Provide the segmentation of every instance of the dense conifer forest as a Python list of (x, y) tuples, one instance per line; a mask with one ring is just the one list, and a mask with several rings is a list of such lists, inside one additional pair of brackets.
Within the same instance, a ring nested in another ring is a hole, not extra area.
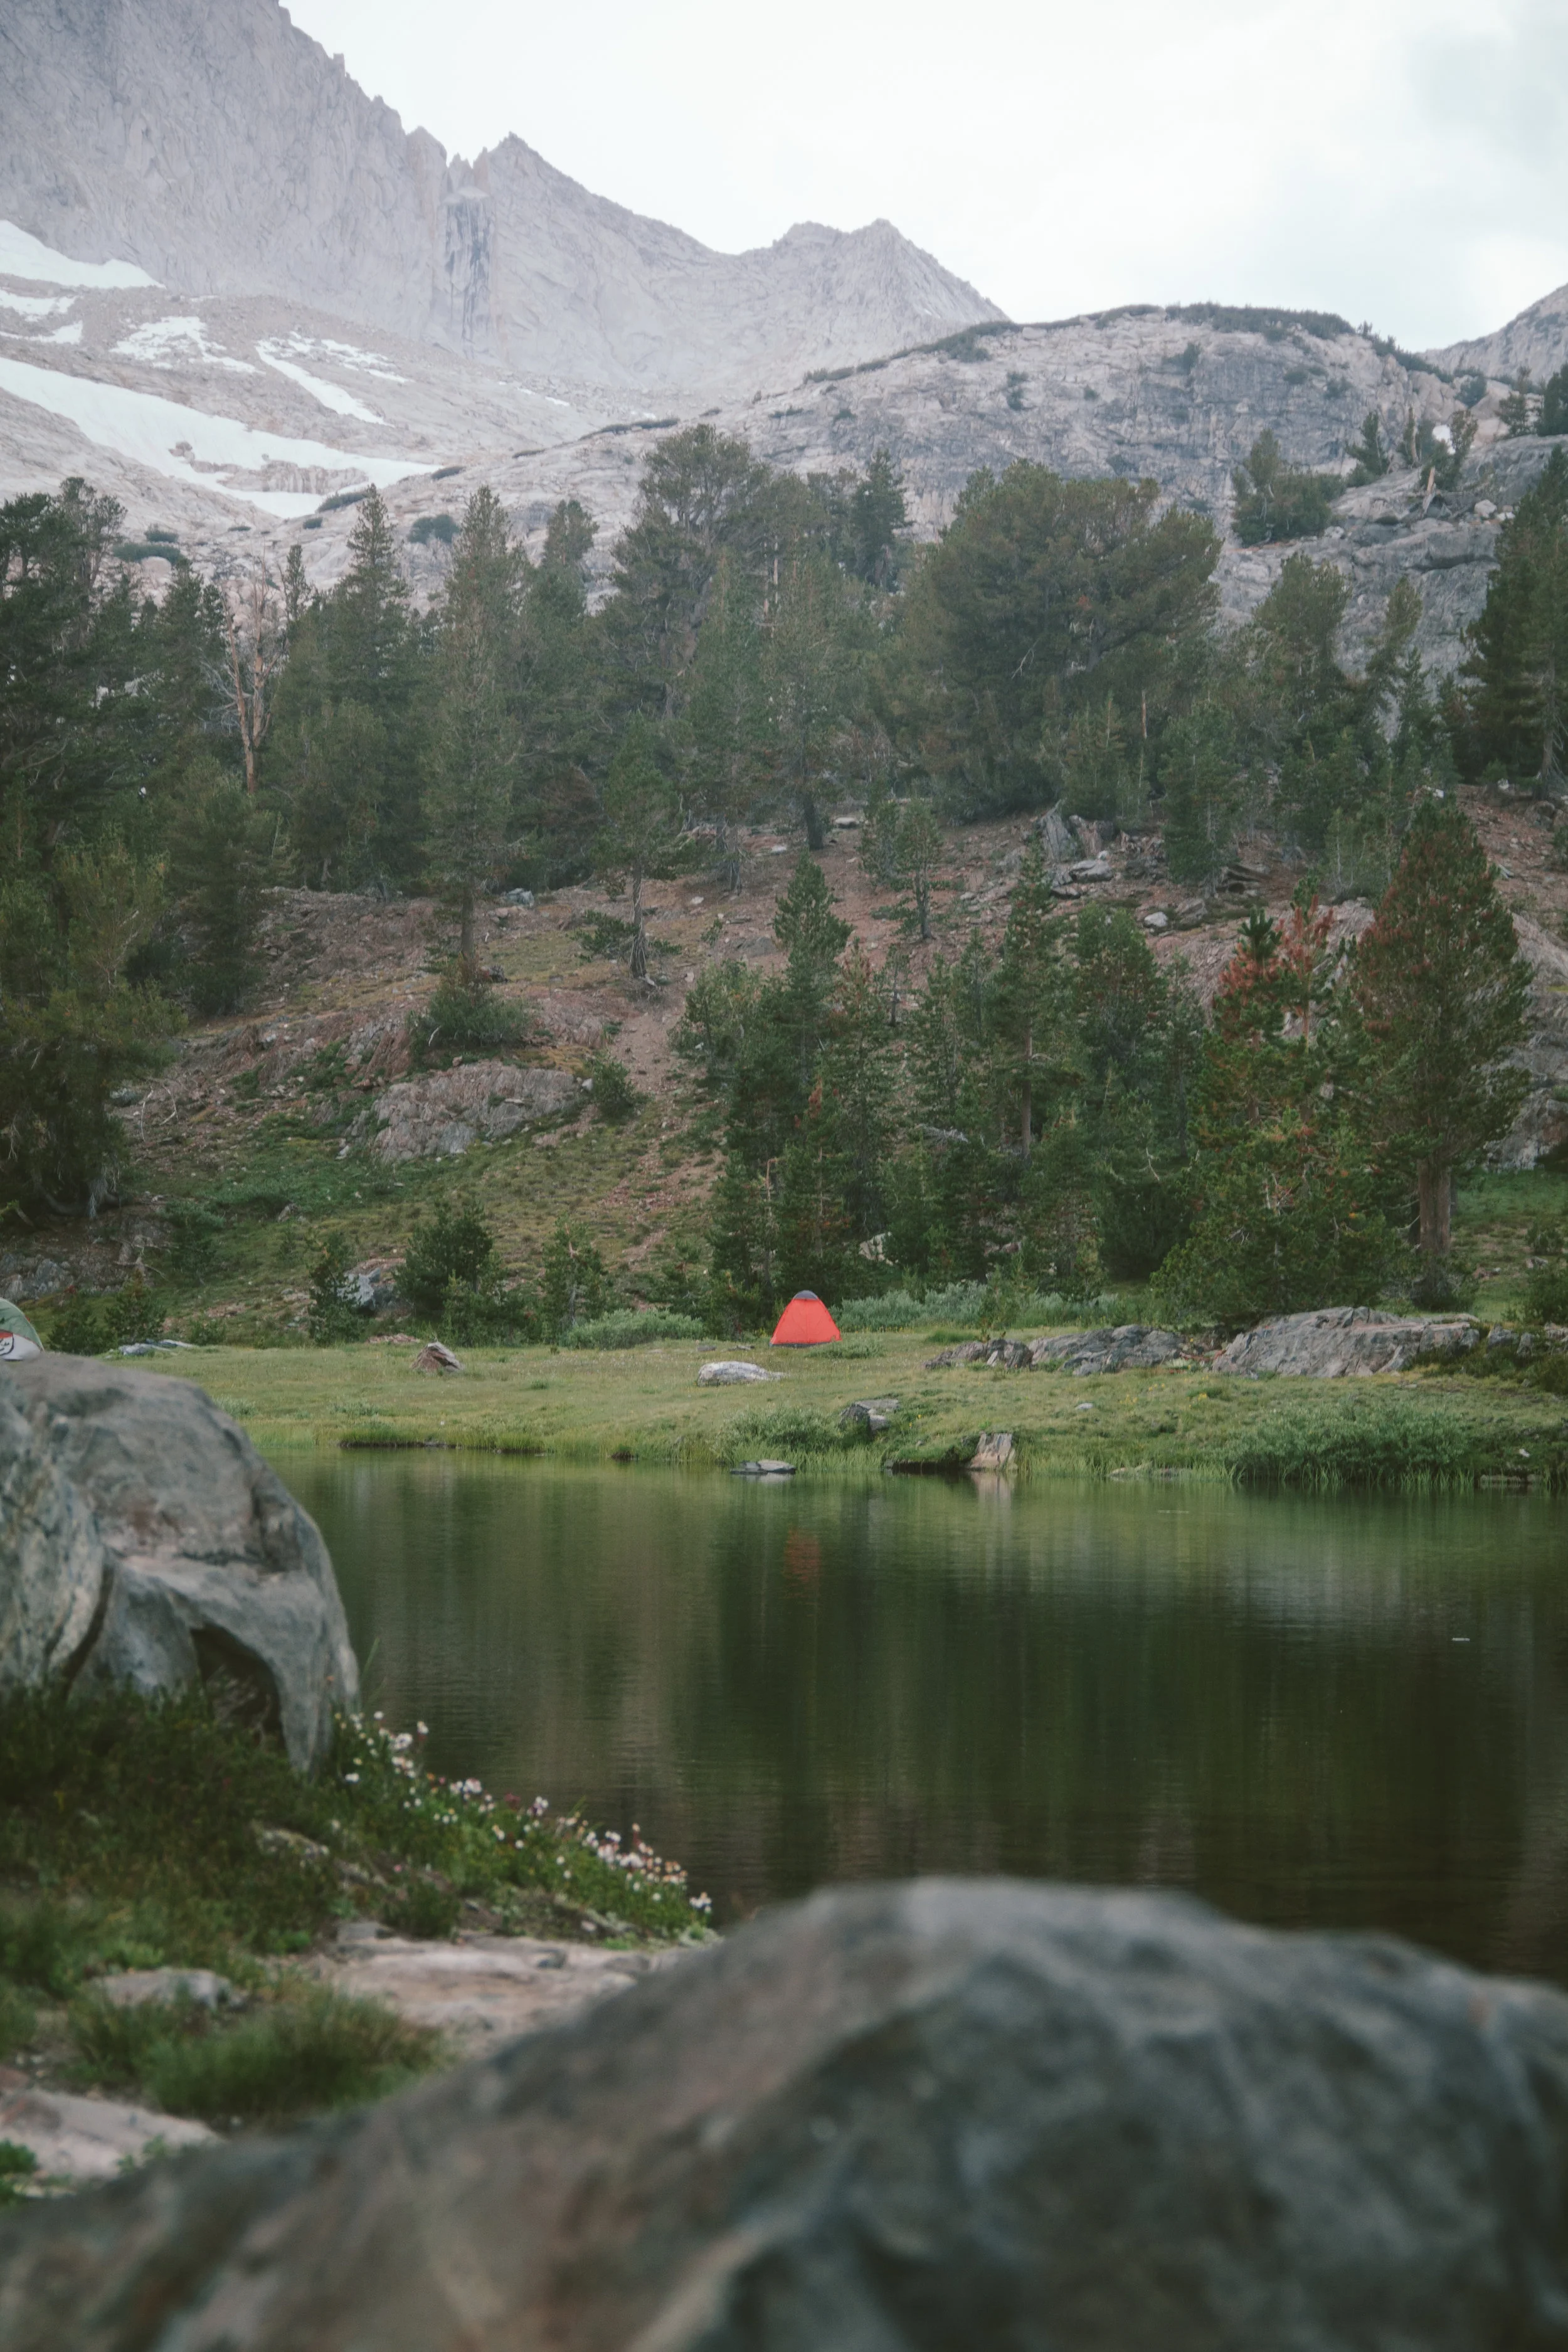
[[(525, 1046), (479, 956), (476, 922), (497, 895), (596, 878), (613, 896), (598, 929), (634, 988), (649, 986), (645, 888), (687, 876), (721, 895), (758, 821), (794, 834), (800, 857), (775, 913), (782, 970), (717, 959), (689, 986), (674, 1043), (723, 1148), (706, 1265), (683, 1274), (675, 1303), (718, 1329), (752, 1327), (798, 1286), (834, 1297), (964, 1281), (1089, 1298), (1108, 1278), (1152, 1282), (1171, 1314), (1221, 1323), (1401, 1287), (1438, 1304), (1450, 1296), (1450, 1183), (1518, 1110), (1526, 968), (1456, 785), (1502, 774), (1532, 790), (1561, 782), (1568, 702), (1568, 459), (1559, 451), (1502, 531), (1500, 565), (1458, 679), (1436, 688), (1413, 650), (1419, 595), (1402, 583), (1359, 675), (1339, 658), (1345, 579), (1300, 548), (1247, 626), (1218, 627), (1215, 529), (1144, 482), (1063, 479), (1032, 463), (974, 476), (935, 544), (913, 545), (896, 465), (802, 481), (701, 425), (658, 446), (597, 610), (584, 585), (595, 526), (566, 502), (531, 562), (488, 488), (454, 518), (444, 595), (415, 611), (379, 496), (361, 499), (347, 572), (326, 594), (308, 590), (297, 545), (280, 580), (239, 568), (220, 582), (179, 565), (162, 602), (139, 602), (116, 551), (119, 512), (81, 481), (0, 508), (0, 1197), (28, 1216), (90, 1215), (120, 1197), (128, 1163), (114, 1098), (156, 1068), (183, 1023), (246, 1009), (270, 888), (435, 895), (450, 923), (438, 1023), (451, 1049)], [(1300, 873), (1288, 919), (1253, 910), (1208, 1019), (1126, 910), (1062, 903), (1049, 814), (1160, 838), (1174, 881), (1212, 888), (1248, 838), (1268, 835)], [(999, 814), (1038, 816), (999, 937), (966, 928), (950, 884), (954, 828)], [(819, 852), (836, 807), (860, 812), (860, 856), (908, 942), (872, 957), (837, 912)], [(447, 1271), (473, 1324), (517, 1324), (479, 1250)], [(1332, 944), (1324, 906), (1355, 892), (1379, 910), (1360, 945)], [(1249, 495), (1295, 499), (1259, 445)], [(606, 1117), (626, 1077), (608, 1055), (595, 1066)]]

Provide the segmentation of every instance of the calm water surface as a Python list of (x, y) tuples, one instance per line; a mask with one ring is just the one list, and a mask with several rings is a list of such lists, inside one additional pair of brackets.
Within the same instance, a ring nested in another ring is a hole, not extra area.
[(426, 1721), (434, 1769), (568, 1802), (684, 1860), (722, 1918), (827, 1880), (942, 1869), (1181, 1885), (1259, 1921), (1388, 1927), (1486, 1966), (1568, 1977), (1568, 1512), (1543, 1497), (1310, 1502), (1166, 1486), (1005, 1486), (890, 1479), (871, 1489), (405, 1454), (374, 1459), (279, 1454), (277, 1465), (329, 1538), (372, 1700), (398, 1727)]

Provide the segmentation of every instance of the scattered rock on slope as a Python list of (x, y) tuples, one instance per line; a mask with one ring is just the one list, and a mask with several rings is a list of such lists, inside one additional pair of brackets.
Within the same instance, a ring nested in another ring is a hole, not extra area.
[(1164, 1363), (1190, 1359), (1198, 1351), (1177, 1332), (1131, 1324), (1077, 1332), (1055, 1333), (1029, 1340), (985, 1339), (958, 1344), (943, 1350), (927, 1363), (927, 1370), (964, 1366), (1026, 1370), (1048, 1366), (1071, 1371), (1075, 1376), (1154, 1369)]
[(1463, 1355), (1478, 1344), (1481, 1329), (1470, 1318), (1423, 1318), (1362, 1307), (1343, 1307), (1311, 1311), (1271, 1319), (1234, 1339), (1215, 1360), (1216, 1371), (1245, 1374), (1274, 1373), (1330, 1379), (1402, 1371), (1427, 1357)]
[(374, 1098), (374, 1114), (379, 1127), (370, 1149), (392, 1164), (423, 1157), (460, 1155), (479, 1139), (497, 1140), (582, 1103), (581, 1083), (566, 1072), (550, 1068), (521, 1068), (497, 1061), (482, 1061), (395, 1084)]
[(222, 1712), (281, 1737), (293, 1762), (310, 1769), (327, 1750), (333, 1709), (356, 1703), (359, 1675), (330, 1558), (319, 1531), (239, 1428), (192, 1382), (72, 1357), (44, 1354), (14, 1370), (0, 1391), (0, 1501), (19, 1506), (0, 1515), (0, 1686), (66, 1678), (80, 1692), (116, 1683), (151, 1693), (202, 1679)]
[(0, 2336), (10, 2352), (125, 2352), (153, 2340), (191, 2351), (515, 2352), (546, 2341), (566, 2352), (613, 2345), (684, 2352), (814, 2344), (967, 2352), (979, 2342), (1121, 2352), (1344, 2352), (1560, 2343), (1568, 2322), (1568, 2247), (1560, 2189), (1568, 2156), (1568, 2003), (1556, 1990), (1481, 1978), (1387, 1938), (1276, 1933), (1228, 1924), (1188, 1898), (970, 1881), (832, 1891), (760, 1922), (552, 2032), (542, 2032), (364, 2114), (169, 2166), (0, 2228)]

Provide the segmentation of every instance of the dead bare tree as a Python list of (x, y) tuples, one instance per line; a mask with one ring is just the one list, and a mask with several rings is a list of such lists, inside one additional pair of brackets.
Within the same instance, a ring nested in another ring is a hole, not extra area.
[(277, 585), (259, 561), (241, 579), (226, 582), (224, 593), (230, 684), (243, 752), (247, 793), (254, 796), (258, 788), (258, 759), (271, 721), (274, 697), (286, 650), (286, 627)]

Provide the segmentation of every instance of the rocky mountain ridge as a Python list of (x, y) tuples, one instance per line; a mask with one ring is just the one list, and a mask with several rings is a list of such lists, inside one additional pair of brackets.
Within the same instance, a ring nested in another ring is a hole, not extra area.
[(268, 296), (329, 309), (353, 324), (500, 363), (639, 387), (754, 386), (782, 364), (832, 365), (1001, 313), (883, 221), (848, 235), (805, 223), (763, 251), (729, 256), (589, 193), (515, 137), (468, 164), (366, 93), (271, 0), (12, 0), (0, 22), (0, 214), (71, 258), (130, 260), (159, 283), (195, 296)]
[(1540, 299), (1498, 331), (1487, 336), (1457, 342), (1428, 355), (1437, 363), (1454, 373), (1477, 370), (1489, 377), (1512, 379), (1527, 369), (1539, 384), (1568, 362), (1568, 284)]
[[(1490, 373), (1485, 396), (1466, 383), (1480, 429), (1458, 491), (1439, 496), (1410, 467), (1344, 497), (1314, 553), (1342, 565), (1353, 582), (1346, 651), (1358, 652), (1404, 571), (1423, 589), (1422, 653), (1440, 670), (1459, 659), (1461, 629), (1481, 609), (1500, 524), (1552, 445), (1503, 439), (1498, 402), (1516, 362), (1544, 371), (1568, 339), (1564, 296), (1549, 296), (1497, 336), (1423, 359), (1323, 314), (1215, 305), (1137, 306), (1053, 323), (1015, 323), (880, 222), (849, 235), (803, 224), (763, 252), (726, 257), (584, 191), (516, 138), (468, 165), (367, 95), (270, 0), (16, 0), (0, 17), (0, 498), (84, 475), (126, 507), (126, 552), (155, 593), (182, 559), (218, 574), (300, 543), (310, 581), (324, 587), (342, 572), (356, 495), (373, 481), (389, 499), (419, 601), (439, 593), (448, 537), (470, 489), (490, 481), (533, 549), (558, 499), (578, 498), (598, 526), (593, 567), (601, 590), (654, 437), (700, 415), (783, 468), (833, 474), (888, 447), (900, 467), (917, 538), (940, 532), (972, 472), (1026, 458), (1073, 476), (1153, 477), (1168, 495), (1229, 523), (1232, 472), (1266, 426), (1292, 464), (1348, 475), (1347, 449), (1372, 412), (1394, 446), (1408, 422), (1446, 424), (1465, 369)], [(1229, 545), (1220, 563), (1223, 611), (1238, 621), (1268, 593), (1287, 551)]]

